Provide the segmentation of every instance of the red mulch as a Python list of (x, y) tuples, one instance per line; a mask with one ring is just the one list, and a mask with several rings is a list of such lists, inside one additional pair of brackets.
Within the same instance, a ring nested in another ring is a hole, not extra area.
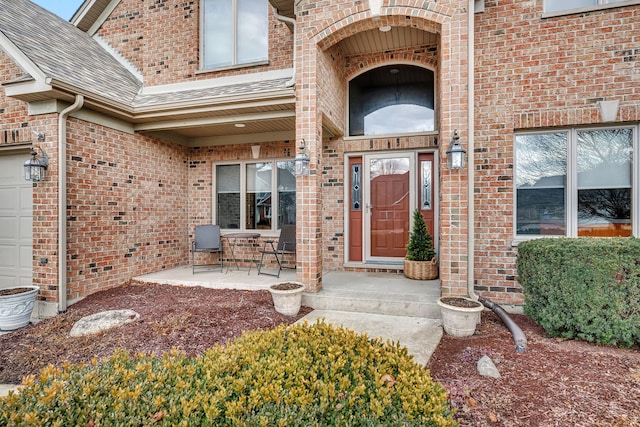
[[(511, 315), (527, 336), (529, 346), (525, 353), (516, 353), (510, 333), (495, 314), (486, 311), (474, 336), (467, 338), (443, 337), (428, 366), (434, 379), (440, 382), (449, 390), (451, 402), (461, 426), (640, 426), (640, 353), (637, 348), (628, 350), (544, 337), (544, 331), (524, 315)], [(225, 342), (238, 336), (245, 330), (268, 329), (282, 323), (291, 323), (312, 310), (304, 306), (297, 318), (290, 318), (275, 312), (269, 291), (214, 290), (198, 287), (130, 284), (114, 289), (98, 292), (71, 306), (66, 313), (5, 335), (0, 335), (0, 383), (18, 383), (23, 375), (37, 372), (49, 363), (89, 361), (95, 355), (101, 358), (111, 355), (115, 348), (124, 348), (134, 352), (161, 353), (176, 347), (191, 355), (199, 354), (212, 345)], [(141, 315), (140, 320), (90, 337), (69, 337), (69, 331), (75, 322), (85, 316), (109, 309), (133, 309)], [(476, 371), (476, 361), (487, 353), (496, 364), (501, 374), (499, 379), (480, 377)]]

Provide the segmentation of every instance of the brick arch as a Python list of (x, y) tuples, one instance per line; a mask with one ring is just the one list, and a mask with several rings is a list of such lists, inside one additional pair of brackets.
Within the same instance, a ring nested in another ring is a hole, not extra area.
[(433, 58), (426, 59), (413, 52), (405, 52), (397, 53), (390, 54), (381, 54), (376, 56), (372, 56), (365, 61), (358, 61), (345, 70), (344, 76), (346, 81), (349, 81), (359, 75), (372, 69), (387, 65), (398, 64), (414, 65), (432, 70), (432, 71), (437, 72), (437, 60)]
[(386, 25), (402, 27), (411, 27), (438, 34), (441, 32), (442, 25), (449, 21), (455, 12), (452, 8), (443, 6), (431, 1), (427, 2), (416, 0), (405, 0), (398, 5), (383, 7), (379, 17), (372, 17), (369, 10), (352, 11), (348, 9), (340, 18), (334, 21), (325, 21), (315, 27), (322, 29), (317, 32), (309, 34), (308, 38), (322, 50), (326, 50), (343, 40), (355, 34), (368, 30), (378, 28), (382, 25)]

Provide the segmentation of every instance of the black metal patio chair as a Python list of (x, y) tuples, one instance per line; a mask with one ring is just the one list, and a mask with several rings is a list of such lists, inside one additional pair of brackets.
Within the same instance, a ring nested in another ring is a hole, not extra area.
[[(223, 272), (223, 250), (219, 225), (208, 224), (195, 226), (194, 240), (192, 243), (192, 271), (194, 275), (196, 272), (196, 267), (213, 267), (220, 266), (220, 271)], [(195, 253), (219, 254), (219, 263), (199, 264), (195, 263)], [(214, 270), (210, 268), (208, 269), (201, 269), (197, 272), (214, 271)]]
[[(292, 255), (295, 262), (296, 246), (296, 228), (295, 224), (288, 224), (282, 226), (279, 238), (276, 245), (274, 240), (266, 240), (263, 249), (260, 251), (261, 255), (260, 261), (258, 265), (258, 274), (271, 275), (269, 276), (279, 277), (281, 271), (284, 267), (283, 262), (286, 255)], [(277, 273), (265, 272), (263, 270), (263, 263), (265, 256), (274, 256), (277, 264)]]

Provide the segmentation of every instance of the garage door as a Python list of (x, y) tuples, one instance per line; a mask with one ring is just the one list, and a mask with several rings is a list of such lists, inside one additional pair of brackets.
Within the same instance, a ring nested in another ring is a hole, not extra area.
[(27, 285), (32, 283), (32, 184), (24, 180), (23, 164), (30, 157), (29, 153), (4, 155), (0, 154), (0, 289), (12, 286)]

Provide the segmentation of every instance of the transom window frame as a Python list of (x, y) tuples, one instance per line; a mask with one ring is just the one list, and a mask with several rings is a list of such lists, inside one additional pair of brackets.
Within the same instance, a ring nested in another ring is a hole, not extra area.
[(569, 8), (551, 12), (547, 12), (547, 3), (552, 1), (556, 2), (562, 0), (544, 0), (544, 10), (542, 18), (550, 18), (559, 16), (575, 14), (600, 10), (615, 8), (640, 4), (640, 0), (597, 0), (597, 4), (593, 5), (569, 9)]
[[(565, 237), (578, 238), (578, 208), (577, 204), (578, 192), (578, 173), (577, 169), (578, 155), (577, 144), (579, 132), (622, 129), (631, 129), (632, 133), (631, 176), (631, 224), (632, 228), (631, 237), (640, 237), (640, 202), (640, 172), (638, 166), (640, 162), (640, 124), (632, 125), (590, 126), (515, 132), (513, 138), (513, 213), (512, 217), (514, 245), (521, 241), (543, 238), (555, 237), (560, 238)], [(560, 235), (530, 234), (518, 234), (517, 230), (518, 220), (517, 191), (517, 150), (516, 138), (520, 135), (534, 135), (555, 134), (566, 133), (567, 139), (565, 197), (565, 212), (566, 230), (564, 234)]]
[[(226, 232), (254, 232), (268, 235), (279, 232), (280, 228), (278, 222), (280, 206), (278, 182), (278, 163), (283, 162), (289, 162), (295, 164), (293, 158), (287, 157), (281, 158), (257, 159), (235, 160), (215, 162), (212, 168), (212, 206), (211, 204), (213, 223), (219, 224), (218, 215), (217, 167), (222, 166), (239, 166), (240, 172), (240, 223), (238, 228), (220, 228)], [(267, 229), (255, 228), (246, 228), (246, 222), (247, 214), (246, 210), (247, 198), (247, 164), (271, 163), (271, 196), (272, 204), (269, 210), (270, 218), (275, 219), (271, 221), (271, 227)], [(297, 186), (295, 192), (297, 197)]]
[(434, 117), (434, 129), (429, 131), (417, 132), (408, 132), (388, 134), (356, 135), (350, 135), (348, 130), (343, 137), (346, 141), (376, 138), (401, 137), (427, 135), (439, 135), (439, 126), (440, 106), (438, 69), (427, 64), (408, 61), (394, 61), (375, 64), (361, 69), (358, 73), (351, 75), (346, 83), (347, 85), (345, 104), (345, 111), (344, 115), (345, 119), (346, 129), (350, 130), (350, 104), (351, 100), (349, 88), (351, 81), (364, 74), (375, 69), (390, 66), (413, 66), (426, 69), (434, 73), (433, 91), (434, 95), (434, 107), (433, 111)]
[(240, 31), (238, 13), (238, 2), (242, 0), (228, 0), (232, 2), (232, 9), (233, 15), (228, 19), (232, 22), (233, 30), (233, 34), (232, 59), (231, 64), (216, 66), (207, 66), (206, 46), (205, 33), (207, 27), (206, 12), (206, 5), (207, 1), (219, 1), (217, 0), (200, 0), (200, 29), (199, 33), (200, 45), (200, 59), (199, 57), (200, 68), (199, 72), (221, 71), (229, 69), (242, 68), (260, 65), (265, 65), (269, 63), (269, 13), (270, 5), (267, 0), (262, 0), (267, 4), (265, 17), (267, 44), (264, 59), (247, 62), (238, 61), (238, 35)]

